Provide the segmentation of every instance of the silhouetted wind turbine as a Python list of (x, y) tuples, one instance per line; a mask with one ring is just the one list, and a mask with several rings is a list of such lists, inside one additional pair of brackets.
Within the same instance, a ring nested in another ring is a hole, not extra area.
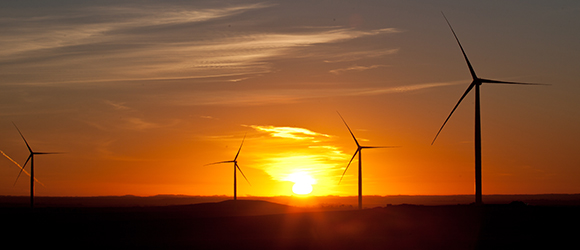
[(345, 169), (339, 181), (339, 185), (351, 163), (358, 153), (358, 205), (359, 209), (362, 209), (362, 150), (364, 149), (381, 148), (394, 148), (391, 146), (361, 146), (353, 133), (342, 116), (337, 112), (346, 126), (353, 138), (357, 146), (357, 149), (350, 160)]
[(467, 94), (475, 87), (475, 184), (476, 188), (475, 193), (475, 203), (479, 205), (482, 204), (481, 157), (481, 133), (480, 110), (480, 86), (483, 83), (510, 84), (531, 85), (540, 85), (542, 84), (528, 83), (514, 82), (494, 80), (486, 79), (477, 77), (477, 76), (470, 62), (451, 25), (443, 13), (442, 13), (456, 40), (461, 50), (472, 77), (473, 80), (452, 110), (437, 133), (431, 144), (432, 146), (445, 125)]
[(30, 153), (30, 154), (26, 161), (21, 168), (21, 170), (18, 175), (16, 180), (16, 182), (26, 166), (26, 164), (30, 161), (31, 170), (30, 171), (30, 205), (32, 209), (34, 206), (34, 185), (36, 178), (35, 180), (34, 173), (34, 155), (53, 154), (57, 154), (59, 153), (49, 152), (35, 152), (33, 151), (21, 132), (16, 125), (16, 124), (13, 123), (20, 135), (24, 141)]
[(238, 157), (244, 142), (246, 136), (245, 134), (239, 149), (236, 155), (233, 160), (227, 161), (213, 162), (215, 163), (206, 164), (206, 166), (209, 165), (225, 163), (234, 163), (234, 200), (237, 200), (237, 179), (236, 174), (238, 169), (242, 175), (247, 182), (251, 185), (250, 183), (242, 171), (237, 162), (237, 159)]

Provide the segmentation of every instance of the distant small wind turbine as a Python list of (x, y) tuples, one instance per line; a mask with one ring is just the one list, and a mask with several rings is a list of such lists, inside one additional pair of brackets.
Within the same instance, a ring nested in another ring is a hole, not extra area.
[(251, 185), (250, 183), (242, 171), (237, 162), (237, 159), (238, 157), (244, 142), (246, 136), (245, 134), (239, 149), (236, 155), (233, 160), (227, 161), (213, 162), (215, 163), (205, 164), (207, 165), (205, 166), (210, 165), (225, 163), (234, 163), (234, 200), (237, 200), (237, 179), (236, 175), (238, 169), (242, 175), (247, 182)]
[(24, 141), (30, 153), (30, 154), (26, 161), (21, 168), (21, 170), (18, 175), (16, 181), (17, 181), (19, 177), (24, 170), (29, 160), (30, 162), (30, 167), (31, 165), (30, 174), (30, 205), (32, 209), (34, 206), (34, 185), (36, 178), (35, 180), (34, 173), (34, 155), (53, 154), (57, 154), (59, 153), (51, 152), (35, 152), (33, 151), (21, 132), (16, 125), (16, 124), (13, 123), (20, 135)]
[(452, 110), (437, 133), (431, 144), (432, 146), (445, 125), (466, 95), (475, 87), (475, 182), (476, 186), (475, 195), (475, 203), (480, 205), (482, 204), (481, 157), (481, 133), (480, 110), (480, 86), (483, 83), (510, 84), (531, 85), (542, 85), (544, 84), (528, 83), (502, 81), (478, 78), (470, 62), (451, 25), (443, 13), (442, 13), (456, 40), (461, 50), (472, 77), (473, 80)]
[(353, 133), (342, 116), (337, 112), (346, 126), (353, 138), (357, 146), (357, 149), (350, 160), (345, 169), (339, 181), (339, 185), (342, 180), (351, 163), (358, 153), (358, 205), (359, 209), (362, 209), (362, 150), (364, 149), (381, 148), (394, 148), (394, 146), (361, 146)]

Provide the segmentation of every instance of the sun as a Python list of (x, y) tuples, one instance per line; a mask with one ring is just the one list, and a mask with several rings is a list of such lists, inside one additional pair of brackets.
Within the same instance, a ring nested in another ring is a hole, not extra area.
[(289, 180), (295, 183), (292, 188), (293, 193), (300, 195), (305, 195), (310, 194), (313, 190), (313, 186), (311, 185), (316, 183), (316, 181), (311, 176), (306, 173), (302, 172), (297, 172), (299, 173), (294, 173), (289, 176)]
[(298, 182), (293, 185), (292, 190), (295, 194), (302, 195), (310, 194), (312, 192), (313, 188), (311, 184), (303, 182)]

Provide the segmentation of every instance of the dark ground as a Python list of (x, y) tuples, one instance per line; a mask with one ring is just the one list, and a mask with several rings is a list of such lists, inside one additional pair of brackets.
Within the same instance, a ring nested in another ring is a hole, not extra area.
[(264, 201), (248, 200), (229, 201), (173, 206), (121, 207), (41, 207), (33, 209), (22, 207), (0, 207), (0, 215), (4, 231), (1, 235), (5, 246), (10, 243), (20, 247), (99, 248), (218, 249), (509, 249), (540, 248), (561, 249), (577, 246), (580, 206), (531, 206), (517, 201), (511, 204), (478, 206), (468, 205), (424, 206), (410, 205), (398, 205), (362, 210), (316, 211), (282, 205)]

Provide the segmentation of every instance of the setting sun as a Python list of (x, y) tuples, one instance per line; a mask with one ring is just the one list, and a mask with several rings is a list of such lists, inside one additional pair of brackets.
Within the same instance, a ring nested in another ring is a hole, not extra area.
[(301, 172), (297, 173), (295, 173), (290, 175), (289, 179), (293, 182), (295, 183), (292, 188), (293, 193), (300, 195), (305, 195), (310, 194), (313, 190), (312, 184), (315, 184), (316, 182), (311, 176), (305, 173)]
[(313, 189), (312, 185), (309, 184), (304, 182), (298, 182), (293, 185), (292, 190), (295, 194), (304, 195), (309, 194), (311, 193)]

